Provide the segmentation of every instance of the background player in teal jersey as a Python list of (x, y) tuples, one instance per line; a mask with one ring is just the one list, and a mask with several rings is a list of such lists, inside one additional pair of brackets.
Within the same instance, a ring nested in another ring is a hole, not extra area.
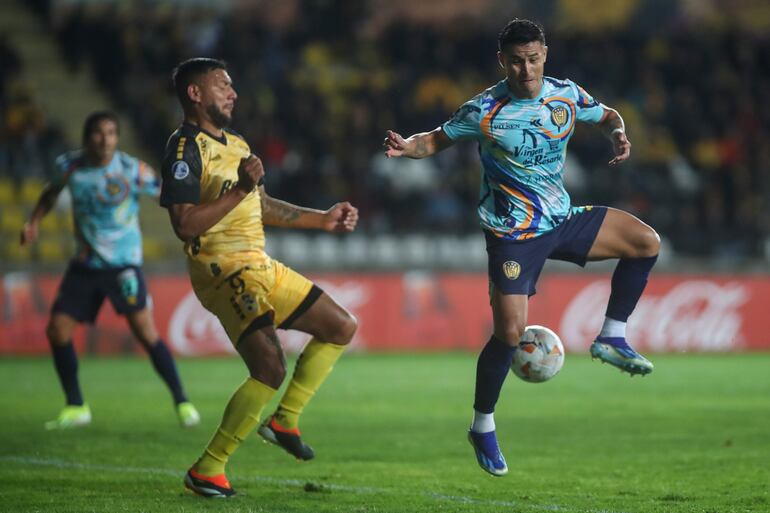
[(614, 156), (611, 166), (629, 159), (631, 145), (618, 112), (599, 103), (574, 82), (543, 76), (548, 50), (542, 28), (529, 20), (513, 19), (498, 36), (498, 60), (507, 77), (461, 106), (451, 119), (433, 131), (415, 134), (406, 139), (390, 130), (384, 142), (385, 156), (419, 158), (430, 156), (465, 138), (478, 141), (483, 171), (478, 212), (487, 242), (494, 333), (478, 358), (473, 422), (468, 434), (481, 468), (494, 475), (504, 475), (508, 469), (496, 439), (493, 411), (509, 369), (513, 352), (527, 323), (528, 298), (536, 292), (535, 284), (547, 258), (570, 261), (582, 266), (588, 261), (620, 259), (612, 278), (612, 290), (603, 327), (591, 347), (591, 355), (634, 375), (651, 373), (654, 365), (630, 347), (625, 339), (626, 322), (643, 291), (659, 251), (660, 239), (654, 230), (629, 213), (606, 207), (573, 207), (562, 181), (567, 144), (577, 121), (597, 125), (613, 144)]
[(158, 198), (160, 189), (159, 181), (153, 170), (143, 162), (117, 149), (119, 134), (118, 118), (110, 112), (94, 112), (85, 120), (83, 132), (83, 149), (65, 153), (56, 159), (57, 175), (44, 189), (21, 235), (21, 244), (29, 244), (37, 238), (40, 220), (50, 211), (64, 187), (68, 187), (71, 195), (77, 245), (77, 254), (70, 263), (61, 283), (46, 330), (56, 370), (66, 397), (66, 405), (57, 418), (45, 424), (47, 429), (62, 429), (88, 425), (91, 421), (90, 407), (83, 401), (78, 379), (78, 361), (72, 342), (72, 333), (77, 323), (94, 322), (105, 297), (109, 298), (116, 312), (126, 317), (132, 332), (148, 353), (154, 367), (171, 391), (180, 423), (186, 428), (200, 423), (199, 413), (185, 396), (172, 355), (158, 334), (147, 299), (146, 285), (140, 267), (142, 263), (142, 243), (138, 215), (139, 209), (138, 198), (141, 193)]

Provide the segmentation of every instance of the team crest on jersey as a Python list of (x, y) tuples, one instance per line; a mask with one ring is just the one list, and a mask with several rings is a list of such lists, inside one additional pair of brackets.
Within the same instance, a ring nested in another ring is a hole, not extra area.
[(576, 112), (574, 104), (570, 99), (558, 97), (553, 97), (543, 101), (543, 105), (547, 108), (550, 113), (550, 122), (549, 127), (555, 126), (555, 129), (549, 129), (544, 126), (540, 129), (544, 135), (551, 139), (563, 139), (571, 134), (575, 122)]
[(105, 175), (105, 181), (96, 196), (104, 203), (115, 205), (121, 203), (125, 199), (128, 194), (129, 186), (128, 182), (122, 177), (117, 175)]
[(511, 280), (515, 280), (519, 277), (521, 269), (520, 264), (515, 261), (507, 261), (503, 263), (503, 271), (506, 277)]
[(182, 180), (186, 178), (189, 174), (189, 166), (185, 161), (179, 160), (172, 165), (172, 169), (174, 178), (178, 180)]
[(568, 119), (569, 113), (566, 107), (559, 105), (551, 110), (551, 121), (560, 129), (566, 124)]

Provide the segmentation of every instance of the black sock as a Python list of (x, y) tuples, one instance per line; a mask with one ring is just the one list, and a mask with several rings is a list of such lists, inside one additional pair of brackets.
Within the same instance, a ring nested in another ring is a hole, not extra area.
[(477, 363), (476, 383), (474, 409), (483, 413), (492, 413), (498, 400), (501, 389), (509, 371), (515, 347), (502, 342), (493, 335), (487, 343), (480, 354)]
[(182, 387), (181, 383), (173, 357), (162, 339), (159, 339), (155, 345), (146, 348), (155, 369), (167, 385), (173, 396), (175, 404), (188, 401)]
[(80, 406), (84, 404), (78, 380), (78, 359), (71, 340), (64, 345), (51, 344), (51, 349), (55, 368), (65, 395), (67, 405)]
[(646, 286), (649, 274), (657, 259), (657, 255), (652, 257), (629, 259), (620, 259), (613, 274), (611, 282), (611, 292), (606, 313), (607, 317), (626, 323), (628, 318), (633, 311)]

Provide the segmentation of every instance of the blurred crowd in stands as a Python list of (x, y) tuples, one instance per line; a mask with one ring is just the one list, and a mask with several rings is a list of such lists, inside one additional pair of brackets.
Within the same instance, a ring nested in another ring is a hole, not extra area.
[[(475, 144), (458, 145), (430, 160), (386, 161), (379, 150), (386, 128), (406, 135), (439, 126), (466, 100), (503, 77), (496, 63), (496, 35), (508, 18), (495, 16), (493, 21), (464, 16), (433, 23), (394, 16), (383, 22), (367, 1), (285, 1), (233, 9), (210, 7), (215, 3), (133, 2), (68, 3), (52, 14), (48, 1), (34, 2), (58, 40), (64, 60), (74, 72), (91, 66), (121, 112), (128, 114), (158, 164), (167, 138), (182, 118), (170, 82), (171, 68), (190, 56), (212, 56), (227, 60), (239, 95), (233, 126), (266, 163), (268, 188), (273, 196), (322, 209), (345, 198), (361, 208), (361, 228), (368, 233), (469, 232), (477, 229), (475, 210), (480, 176)], [(731, 257), (763, 256), (770, 231), (770, 103), (761, 99), (770, 89), (770, 39), (736, 29), (713, 31), (675, 22), (642, 30), (567, 31), (543, 18), (549, 47), (546, 75), (571, 79), (623, 114), (633, 146), (631, 162), (610, 169), (611, 148), (605, 138), (587, 126), (579, 127), (571, 142), (565, 180), (575, 204), (604, 204), (626, 209), (655, 227), (680, 254)], [(14, 72), (25, 64), (0, 40), (2, 75), (0, 106), (2, 113), (1, 166), (17, 178), (31, 158), (45, 173), (51, 146), (43, 115), (23, 92), (10, 89)]]
[(35, 100), (29, 83), (21, 79), (21, 74), (24, 64), (12, 44), (4, 35), (0, 33), (0, 175), (7, 177), (18, 184), (28, 177), (43, 178), (49, 175), (53, 168), (53, 160), (66, 146), (61, 132), (57, 124), (49, 122), (43, 110)]

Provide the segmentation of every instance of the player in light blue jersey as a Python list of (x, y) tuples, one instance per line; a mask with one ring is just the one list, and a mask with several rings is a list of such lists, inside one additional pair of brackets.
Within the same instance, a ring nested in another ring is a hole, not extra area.
[(77, 246), (77, 254), (70, 263), (60, 286), (46, 331), (53, 355), (54, 364), (66, 397), (66, 405), (57, 418), (45, 424), (47, 429), (63, 429), (88, 425), (91, 421), (91, 411), (83, 399), (77, 375), (78, 361), (72, 342), (72, 333), (77, 323), (94, 322), (105, 298), (109, 298), (117, 313), (125, 316), (132, 332), (149, 354), (154, 367), (171, 391), (180, 423), (187, 428), (199, 423), (200, 415), (184, 393), (173, 357), (157, 331), (147, 299), (146, 285), (142, 273), (142, 242), (138, 216), (140, 194), (159, 197), (160, 183), (154, 171), (143, 162), (117, 149), (119, 134), (118, 118), (112, 113), (100, 111), (90, 114), (84, 124), (82, 149), (61, 155), (56, 161), (57, 174), (45, 188), (21, 234), (21, 244), (28, 244), (37, 239), (40, 221), (53, 207), (60, 192), (67, 186), (71, 196)]
[(595, 125), (611, 140), (615, 156), (608, 164), (615, 165), (628, 159), (631, 147), (619, 112), (600, 103), (574, 82), (543, 76), (548, 50), (542, 28), (529, 20), (515, 19), (508, 23), (498, 37), (498, 60), (507, 77), (461, 106), (449, 121), (432, 131), (415, 134), (406, 139), (389, 130), (383, 144), (387, 157), (425, 158), (462, 140), (477, 141), (483, 170), (478, 211), (487, 242), (489, 261), (490, 295), (495, 331), (478, 358), (473, 422), (468, 434), (481, 468), (494, 475), (505, 475), (507, 466), (496, 439), (493, 413), (514, 352), (527, 323), (528, 298), (536, 292), (535, 285), (546, 259), (567, 260), (582, 266), (588, 261), (619, 259), (612, 281), (612, 288), (603, 328), (591, 346), (592, 355), (629, 373), (645, 375), (653, 371), (653, 364), (630, 347), (625, 338), (626, 321), (638, 302), (659, 252), (660, 240), (655, 231), (631, 214), (609, 207), (573, 207), (563, 184), (566, 149), (578, 121)]

